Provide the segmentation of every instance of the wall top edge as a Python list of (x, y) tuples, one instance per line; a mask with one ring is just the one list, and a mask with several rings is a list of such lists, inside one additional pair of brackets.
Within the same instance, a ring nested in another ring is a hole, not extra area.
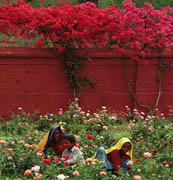
[[(0, 57), (45, 57), (43, 58), (51, 57), (53, 58), (58, 57), (62, 57), (63, 55), (63, 53), (59, 53), (57, 49), (51, 48), (34, 48), (16, 47), (0, 47)], [(81, 54), (87, 54), (88, 57), (99, 58), (113, 58), (117, 57), (118, 58), (122, 57), (122, 55), (114, 50), (115, 49), (98, 49), (95, 48), (91, 49), (77, 49), (76, 51), (80, 53)], [(167, 48), (162, 52), (163, 57), (173, 58), (173, 48)], [(147, 56), (145, 57), (152, 57), (152, 58), (161, 56), (157, 53), (149, 53), (145, 55)], [(130, 56), (126, 56), (127, 58)]]

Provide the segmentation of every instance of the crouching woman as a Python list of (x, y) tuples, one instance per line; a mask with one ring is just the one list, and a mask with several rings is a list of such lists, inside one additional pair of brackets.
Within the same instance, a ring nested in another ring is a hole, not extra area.
[(107, 170), (110, 170), (117, 175), (118, 175), (118, 171), (122, 168), (123, 173), (126, 174), (133, 162), (132, 161), (132, 155), (133, 147), (131, 142), (128, 138), (124, 137), (125, 138), (121, 138), (115, 145), (110, 148), (106, 150), (105, 151), (104, 147), (100, 147), (95, 156), (95, 158), (99, 160), (104, 161), (104, 165)]

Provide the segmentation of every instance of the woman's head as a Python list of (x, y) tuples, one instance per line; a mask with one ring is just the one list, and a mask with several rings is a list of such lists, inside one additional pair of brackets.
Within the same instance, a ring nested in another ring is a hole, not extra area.
[(124, 153), (130, 156), (131, 157), (131, 161), (132, 159), (133, 145), (132, 144), (130, 140), (131, 139), (129, 139), (125, 137), (122, 138), (113, 146), (105, 151), (106, 153), (107, 154), (113, 151), (114, 150), (121, 150), (122, 148), (123, 152)]
[(64, 146), (66, 149), (70, 149), (75, 145), (76, 141), (74, 136), (72, 135), (68, 135), (64, 137)]
[(124, 154), (125, 154), (130, 151), (132, 147), (130, 142), (127, 142), (123, 144), (121, 148), (121, 152)]
[(60, 126), (52, 126), (50, 129), (50, 139), (54, 141), (59, 141), (61, 137), (61, 136), (65, 136), (64, 131), (63, 133)]
[(56, 129), (53, 135), (53, 141), (59, 141), (61, 137), (61, 133), (59, 129)]

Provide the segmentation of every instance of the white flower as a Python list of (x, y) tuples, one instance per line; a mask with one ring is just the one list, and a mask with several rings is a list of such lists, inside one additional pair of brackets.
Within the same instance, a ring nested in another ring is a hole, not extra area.
[(58, 180), (64, 180), (70, 176), (66, 176), (63, 174), (59, 174), (57, 177)]
[(37, 165), (33, 167), (32, 166), (31, 171), (38, 172), (39, 172), (40, 168), (40, 166), (37, 166)]

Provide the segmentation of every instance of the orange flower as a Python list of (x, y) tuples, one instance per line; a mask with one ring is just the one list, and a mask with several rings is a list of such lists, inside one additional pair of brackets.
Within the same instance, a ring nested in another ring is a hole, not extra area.
[(8, 148), (8, 152), (13, 152), (13, 149), (12, 148)]
[(9, 160), (13, 160), (13, 158), (14, 157), (10, 156), (6, 159)]
[(87, 158), (86, 161), (86, 163), (89, 163), (93, 161), (93, 159), (91, 158)]
[(79, 172), (76, 170), (73, 172), (74, 177), (75, 176), (80, 176)]
[(25, 169), (24, 175), (27, 176), (31, 175), (32, 173), (33, 172), (29, 169), (27, 169), (26, 171)]
[(106, 176), (108, 174), (104, 171), (100, 171), (99, 174), (101, 176)]

